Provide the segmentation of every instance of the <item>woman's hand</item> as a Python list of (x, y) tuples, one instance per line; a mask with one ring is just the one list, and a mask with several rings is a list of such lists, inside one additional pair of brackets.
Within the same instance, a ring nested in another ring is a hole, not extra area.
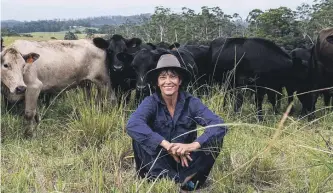
[(201, 147), (199, 143), (198, 142), (194, 142), (189, 144), (177, 143), (171, 143), (171, 146), (169, 146), (169, 150), (172, 154), (176, 155), (181, 156), (189, 155), (189, 153), (198, 149)]
[(192, 161), (192, 159), (190, 156), (190, 152), (191, 152), (200, 148), (200, 144), (198, 142), (194, 142), (189, 144), (177, 143), (171, 143), (165, 140), (163, 140), (160, 145), (166, 150), (167, 150), (169, 154), (173, 157), (176, 162), (179, 163), (181, 162), (182, 167), (187, 167), (189, 166), (188, 161)]
[(167, 152), (168, 150), (168, 153), (172, 156), (174, 160), (178, 163), (182, 162), (182, 166), (183, 164), (183, 160), (176, 154), (172, 154), (171, 151), (170, 151), (173, 145), (173, 144), (167, 141), (168, 140), (163, 140), (160, 144)]

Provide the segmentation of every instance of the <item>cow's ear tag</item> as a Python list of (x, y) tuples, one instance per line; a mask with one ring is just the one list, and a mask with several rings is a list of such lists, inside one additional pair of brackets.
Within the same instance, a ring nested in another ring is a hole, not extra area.
[(33, 57), (30, 55), (29, 55), (28, 59), (26, 61), (27, 63), (32, 64), (34, 61)]

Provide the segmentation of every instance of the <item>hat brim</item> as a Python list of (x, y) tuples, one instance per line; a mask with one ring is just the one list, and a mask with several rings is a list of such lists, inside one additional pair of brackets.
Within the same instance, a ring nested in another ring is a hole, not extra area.
[(146, 80), (149, 84), (153, 84), (153, 85), (157, 84), (157, 80), (158, 76), (161, 71), (171, 69), (177, 71), (181, 77), (184, 84), (186, 84), (191, 81), (192, 76), (190, 72), (186, 69), (181, 67), (164, 67), (160, 68), (154, 69), (148, 71), (146, 74)]

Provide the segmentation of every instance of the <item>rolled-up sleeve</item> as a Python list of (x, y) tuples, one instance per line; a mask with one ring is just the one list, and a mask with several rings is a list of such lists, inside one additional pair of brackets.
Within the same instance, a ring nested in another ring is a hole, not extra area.
[[(221, 126), (217, 124), (223, 124), (224, 122), (219, 116), (214, 113), (197, 98), (193, 98), (191, 106), (195, 109), (191, 112), (194, 112), (194, 118), (196, 122), (200, 125), (205, 127), (205, 126), (214, 126), (208, 128), (205, 129), (204, 133), (195, 140), (197, 142), (202, 146), (200, 147), (206, 147), (215, 143), (218, 142), (220, 143), (227, 132), (227, 127), (225, 126)], [(216, 125), (218, 126), (215, 126), (212, 125)]]
[(126, 127), (127, 132), (131, 138), (140, 144), (141, 146), (148, 154), (153, 155), (157, 153), (157, 148), (159, 145), (164, 139), (162, 136), (152, 130), (147, 124), (150, 118), (156, 114), (156, 102), (152, 100), (154, 99), (151, 97), (146, 97), (138, 107), (137, 109), (130, 117)]

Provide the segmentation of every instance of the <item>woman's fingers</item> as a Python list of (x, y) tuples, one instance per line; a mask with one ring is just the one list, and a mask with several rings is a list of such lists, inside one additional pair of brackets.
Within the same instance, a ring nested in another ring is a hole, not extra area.
[(180, 146), (176, 145), (172, 147), (171, 150), (172, 154), (176, 155), (178, 150), (179, 150)]
[(193, 161), (191, 157), (189, 156), (191, 155), (186, 155), (186, 158), (191, 161)]
[(183, 163), (185, 163), (181, 165), (184, 167), (184, 166), (188, 167), (188, 162), (186, 157), (182, 156), (181, 158)]

